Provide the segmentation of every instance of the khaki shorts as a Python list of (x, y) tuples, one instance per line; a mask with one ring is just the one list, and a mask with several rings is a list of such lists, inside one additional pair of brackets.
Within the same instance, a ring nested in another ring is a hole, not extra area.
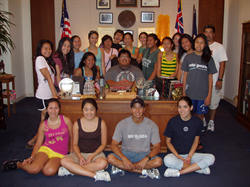
[[(73, 153), (66, 156), (65, 157), (71, 158), (75, 163), (79, 164), (79, 159), (77, 155), (76, 155), (74, 151)], [(95, 156), (92, 161), (93, 163), (96, 159), (100, 158), (102, 158), (106, 159), (106, 157), (104, 153), (102, 151), (101, 153)], [(81, 154), (84, 158), (85, 159), (90, 155), (93, 153), (81, 153)]]
[(55, 152), (49, 148), (45, 146), (41, 146), (39, 150), (38, 149), (37, 153), (42, 152), (47, 154), (49, 159), (53, 157), (55, 157), (62, 158), (66, 156), (59, 153)]
[(211, 104), (209, 106), (210, 109), (213, 110), (217, 109), (218, 108), (221, 97), (221, 93), (220, 90), (216, 90), (214, 85), (212, 89)]

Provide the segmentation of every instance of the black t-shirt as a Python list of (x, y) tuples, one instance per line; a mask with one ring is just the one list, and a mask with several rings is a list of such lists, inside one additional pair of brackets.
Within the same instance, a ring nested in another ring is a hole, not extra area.
[(178, 153), (179, 154), (187, 154), (189, 153), (193, 143), (196, 136), (198, 136), (202, 135), (204, 130), (203, 125), (203, 123), (201, 119), (195, 116), (192, 116), (190, 120), (186, 121), (182, 120), (179, 115), (170, 119), (164, 133), (164, 136), (171, 138), (171, 142), (174, 147)]
[(119, 49), (123, 47), (119, 44), (112, 43), (112, 46), (110, 47), (117, 49), (118, 53), (119, 51)]

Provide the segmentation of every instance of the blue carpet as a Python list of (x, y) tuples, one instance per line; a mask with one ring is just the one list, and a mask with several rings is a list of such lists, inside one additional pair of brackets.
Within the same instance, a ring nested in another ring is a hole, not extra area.
[[(59, 176), (47, 177), (40, 174), (35, 175), (31, 175), (20, 169), (15, 171), (4, 172), (0, 171), (0, 187), (23, 186), (27, 187), (42, 186), (46, 186), (61, 187), (65, 186), (69, 187), (78, 186), (86, 187), (103, 186), (115, 187), (122, 186), (127, 187), (134, 186), (138, 187), (143, 186), (171, 187), (178, 186), (214, 186), (229, 187), (238, 186), (236, 187), (250, 186), (250, 132), (248, 131), (235, 121), (236, 108), (222, 99), (215, 121), (216, 126), (214, 133), (207, 133), (201, 138), (204, 148), (202, 151), (214, 154), (216, 158), (215, 164), (210, 167), (212, 173), (208, 176), (195, 173), (186, 174), (178, 178), (165, 178), (163, 174), (166, 168), (164, 165), (159, 168), (162, 178), (161, 180), (143, 179), (137, 174), (126, 172), (125, 176), (114, 175), (111, 182), (94, 182), (94, 179), (80, 176), (57, 177)], [(16, 114), (12, 114), (10, 119), (7, 116), (7, 109), (5, 109), (5, 118), (7, 126), (7, 131), (0, 130), (0, 163), (10, 159), (30, 157), (31, 150), (26, 150), (25, 146), (30, 139), (34, 136), (37, 131), (40, 119), (40, 112), (38, 112), (33, 98), (26, 98), (16, 104)], [(158, 155), (163, 158), (166, 155), (162, 153)], [(110, 171), (110, 166), (106, 171)], [(110, 152), (106, 152), (108, 155)]]

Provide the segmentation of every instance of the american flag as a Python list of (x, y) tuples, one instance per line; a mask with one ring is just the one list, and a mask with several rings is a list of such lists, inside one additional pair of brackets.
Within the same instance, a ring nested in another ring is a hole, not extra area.
[(182, 34), (184, 33), (184, 28), (183, 23), (182, 10), (181, 6), (182, 2), (181, 0), (178, 0), (178, 11), (176, 21), (175, 27), (175, 31)]
[(70, 25), (69, 18), (66, 6), (66, 0), (62, 0), (62, 13), (61, 22), (60, 26), (61, 38), (66, 37), (72, 38), (71, 37), (71, 30)]

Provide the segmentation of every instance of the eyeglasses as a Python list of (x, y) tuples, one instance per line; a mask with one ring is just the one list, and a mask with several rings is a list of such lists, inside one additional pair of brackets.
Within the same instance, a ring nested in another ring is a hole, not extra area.
[(126, 56), (120, 56), (121, 59), (128, 59), (130, 57)]

